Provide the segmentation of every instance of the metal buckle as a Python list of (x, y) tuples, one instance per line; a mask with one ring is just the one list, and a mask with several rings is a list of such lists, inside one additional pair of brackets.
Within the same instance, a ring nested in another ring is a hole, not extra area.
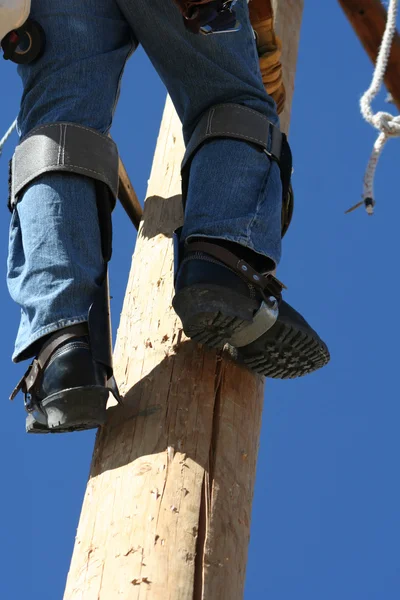
[(232, 27), (218, 30), (214, 29), (209, 25), (202, 26), (200, 29), (200, 33), (204, 35), (218, 34), (229, 33), (234, 33), (240, 31), (242, 27), (241, 23), (237, 20), (234, 25)]
[[(201, 27), (200, 28), (200, 33), (204, 35), (218, 34), (229, 33), (234, 33), (241, 30), (242, 24), (237, 20), (235, 20), (235, 23), (229, 27), (224, 27), (221, 29), (215, 29), (212, 24), (207, 24)], [(228, 0), (222, 4), (222, 10), (218, 13), (218, 17), (227, 13), (232, 13), (234, 7), (237, 3), (238, 0)]]
[(282, 295), (282, 290), (288, 288), (284, 284), (273, 275), (270, 273), (264, 276), (264, 280), (266, 279), (268, 283), (262, 290), (263, 295), (267, 297), (269, 295), (279, 300)]
[(255, 341), (275, 324), (279, 314), (278, 303), (275, 299), (269, 306), (266, 302), (262, 302), (261, 307), (254, 316), (252, 323), (246, 326), (240, 331), (236, 333), (228, 340), (228, 344), (237, 348), (245, 346)]
[(30, 395), (30, 392), (33, 387), (40, 372), (40, 366), (38, 361), (35, 358), (30, 365), (25, 373), (19, 381), (9, 397), (10, 400), (14, 400), (19, 391), (23, 392), (25, 396)]
[(25, 410), (29, 413), (31, 413), (37, 410), (37, 406), (35, 402), (34, 402), (31, 394), (29, 393), (25, 393), (24, 396), (24, 404)]

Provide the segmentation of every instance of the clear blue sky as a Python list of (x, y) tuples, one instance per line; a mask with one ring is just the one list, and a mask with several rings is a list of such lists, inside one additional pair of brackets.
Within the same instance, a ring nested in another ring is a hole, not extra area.
[[(400, 214), (398, 169), (400, 140), (390, 141), (379, 165), (376, 183), (377, 212), (372, 219), (361, 210), (346, 217), (343, 211), (360, 199), (363, 173), (375, 134), (359, 115), (358, 100), (371, 79), (372, 67), (335, 1), (306, 0), (290, 138), (294, 154), (296, 207), (294, 222), (284, 242), (284, 257), (278, 275), (290, 287), (285, 298), (304, 314), (328, 342), (333, 356), (330, 366), (317, 374), (291, 382), (267, 381), (248, 567), (245, 600), (397, 600), (400, 596), (400, 482), (399, 478), (400, 410), (398, 389), (400, 321), (396, 308), (400, 292), (398, 263)], [(0, 597), (9, 600), (59, 600), (62, 596), (95, 438), (92, 432), (63, 436), (27, 436), (24, 431), (24, 413), (21, 397), (12, 405), (7, 398), (26, 365), (12, 365), (10, 358), (19, 317), (18, 309), (9, 298), (5, 283), (9, 215), (7, 211), (7, 164), (17, 140), (14, 135), (0, 161), (0, 183), (3, 201), (0, 223), (0, 254), (3, 274), (0, 278), (2, 406), (3, 425), (0, 440), (2, 475), (0, 502)], [(127, 68), (113, 134), (141, 200), (144, 196), (166, 93), (142, 51), (135, 53)], [(136, 235), (120, 207), (114, 212), (115, 236), (111, 276), (114, 327), (116, 331)], [(0, 132), (5, 131), (17, 112), (20, 89), (14, 66), (0, 62), (1, 92)], [(375, 106), (396, 110), (379, 101)]]

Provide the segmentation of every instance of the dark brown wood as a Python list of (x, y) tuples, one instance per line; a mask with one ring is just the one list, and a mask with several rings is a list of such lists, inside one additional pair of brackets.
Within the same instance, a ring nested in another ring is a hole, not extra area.
[[(383, 5), (380, 0), (338, 0), (342, 8), (354, 30), (371, 60), (375, 65), (385, 29), (387, 17), (387, 13)], [(385, 84), (387, 89), (391, 95), (396, 106), (400, 111), (400, 37), (396, 33), (393, 43), (385, 78)]]
[(137, 230), (143, 215), (143, 211), (127, 172), (121, 159), (120, 158), (119, 169), (119, 187), (118, 196), (121, 203), (128, 216)]

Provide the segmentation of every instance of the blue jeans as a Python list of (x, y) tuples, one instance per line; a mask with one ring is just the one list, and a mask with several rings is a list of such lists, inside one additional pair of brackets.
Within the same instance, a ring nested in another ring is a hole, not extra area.
[[(82, 124), (106, 134), (110, 128), (119, 93), (119, 85), (126, 62), (138, 43), (142, 45), (168, 90), (182, 123), (186, 144), (201, 114), (213, 104), (228, 102), (241, 104), (263, 113), (273, 124), (278, 124), (274, 101), (266, 94), (261, 80), (255, 43), (248, 16), (246, 0), (239, 0), (237, 13), (243, 26), (241, 32), (207, 37), (186, 32), (179, 12), (171, 0), (32, 0), (32, 17), (41, 23), (46, 33), (47, 45), (43, 57), (31, 65), (18, 67), (24, 88), (18, 122), (19, 133), (22, 137), (41, 124), (63, 121)], [(11, 296), (21, 307), (21, 320), (13, 355), (15, 362), (32, 356), (35, 342), (44, 336), (66, 326), (86, 321), (88, 307), (103, 267), (97, 218), (94, 181), (81, 176), (53, 173), (40, 176), (27, 187), (14, 210), (10, 230), (8, 266), (8, 286)], [(280, 257), (281, 187), (279, 168), (262, 152), (242, 141), (221, 139), (209, 142), (200, 149), (192, 162), (183, 233), (183, 237), (204, 236), (237, 242), (278, 263)]]

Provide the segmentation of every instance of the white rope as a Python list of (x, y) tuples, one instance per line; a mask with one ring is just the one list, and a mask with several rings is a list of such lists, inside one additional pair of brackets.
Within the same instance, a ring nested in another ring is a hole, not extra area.
[(0, 156), (1, 156), (3, 149), (4, 146), (9, 138), (17, 127), (17, 119), (15, 119), (13, 123), (11, 125), (6, 133), (0, 141)]
[(398, 0), (390, 0), (385, 32), (383, 37), (370, 87), (363, 95), (360, 102), (361, 112), (364, 119), (380, 132), (374, 146), (367, 167), (364, 178), (363, 197), (363, 201), (356, 206), (364, 204), (369, 215), (373, 213), (373, 208), (375, 204), (374, 195), (374, 179), (378, 161), (387, 141), (393, 137), (400, 137), (400, 116), (394, 116), (387, 112), (378, 112), (374, 114), (370, 105), (379, 92), (383, 83), (387, 67), (393, 40), (396, 30), (396, 22), (398, 10)]

